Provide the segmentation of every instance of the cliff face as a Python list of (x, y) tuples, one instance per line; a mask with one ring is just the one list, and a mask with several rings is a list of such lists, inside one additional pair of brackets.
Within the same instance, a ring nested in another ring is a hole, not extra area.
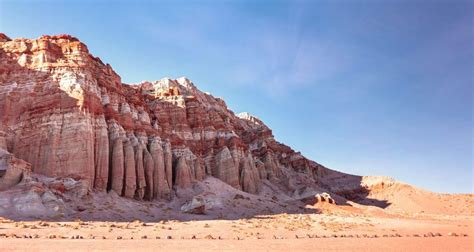
[[(158, 81), (130, 85), (122, 83), (120, 77), (111, 67), (89, 53), (86, 45), (70, 35), (44, 36), (38, 39), (11, 39), (0, 33), (0, 140), (5, 150), (30, 163), (33, 172), (55, 177), (74, 177), (83, 179), (95, 190), (112, 190), (125, 197), (140, 199), (170, 198), (177, 188), (188, 189), (195, 180), (203, 180), (205, 176), (213, 176), (236, 188), (252, 193), (258, 193), (264, 180), (268, 180), (274, 184), (283, 184), (291, 193), (297, 183), (318, 184), (323, 177), (331, 171), (312, 161), (275, 140), (270, 129), (260, 120), (246, 113), (236, 114), (229, 110), (223, 100), (202, 92), (189, 80), (183, 77), (175, 80), (166, 78)], [(286, 176), (287, 172), (297, 173), (298, 182)]]

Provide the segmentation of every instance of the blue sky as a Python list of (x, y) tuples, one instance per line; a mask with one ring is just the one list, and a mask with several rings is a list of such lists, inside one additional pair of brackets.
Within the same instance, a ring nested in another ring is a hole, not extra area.
[(474, 41), (472, 1), (341, 1), (134, 1), (0, 1), (0, 31), (12, 37), (36, 38), (44, 34), (72, 34), (88, 45), (90, 52), (112, 65), (126, 84), (169, 77), (187, 76), (202, 90), (224, 98), (234, 112), (248, 111), (264, 120), (273, 130), (276, 138), (314, 160), (334, 169), (361, 175), (387, 175), (423, 188), (439, 192), (473, 192), (473, 155), (472, 142)]

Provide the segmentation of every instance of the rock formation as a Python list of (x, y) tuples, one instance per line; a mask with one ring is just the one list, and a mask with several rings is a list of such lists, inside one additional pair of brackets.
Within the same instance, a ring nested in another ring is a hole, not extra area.
[(180, 157), (177, 159), (176, 166), (176, 172), (175, 170), (176, 175), (175, 186), (181, 188), (187, 188), (191, 186), (192, 181), (191, 172), (189, 167), (184, 157)]
[(137, 178), (134, 153), (133, 147), (131, 141), (127, 140), (124, 145), (124, 177), (125, 185), (123, 189), (123, 196), (129, 198), (133, 198), (135, 195)]
[(0, 149), (0, 191), (6, 190), (15, 185), (21, 182), (22, 179), (30, 174), (31, 170), (31, 165), (25, 161), (15, 157), (10, 153), (1, 148)]
[(146, 184), (145, 175), (144, 165), (143, 156), (144, 149), (143, 146), (139, 145), (135, 148), (136, 179), (136, 189), (135, 198), (139, 199), (143, 199), (145, 194), (145, 188)]
[(329, 193), (323, 192), (324, 193), (320, 193), (310, 196), (306, 197), (300, 200), (306, 204), (313, 205), (317, 203), (325, 202), (331, 204), (336, 204), (335, 200), (333, 200)]
[(117, 138), (114, 142), (112, 150), (112, 160), (110, 180), (111, 181), (110, 188), (110, 189), (114, 191), (118, 194), (122, 194), (123, 185), (124, 177), (124, 158), (123, 145), (123, 141), (121, 138)]
[(307, 159), (297, 152), (275, 140), (270, 129), (259, 119), (247, 113), (235, 114), (228, 108), (223, 100), (201, 91), (187, 78), (167, 79), (130, 85), (122, 83), (120, 76), (110, 66), (91, 54), (86, 45), (70, 35), (44, 36), (37, 39), (12, 39), (0, 33), (0, 129), (2, 133), (0, 147), (16, 157), (29, 163), (33, 172), (54, 177), (74, 177), (84, 180), (89, 188), (100, 191), (111, 190), (124, 197), (149, 200), (160, 198), (170, 199), (174, 188), (186, 188), (208, 176), (215, 176), (233, 187), (251, 193), (258, 193), (262, 180), (268, 180), (276, 185), (286, 181), (285, 175), (289, 172), (298, 173), (301, 181), (325, 186), (321, 178), (333, 174), (331, 170)]
[(151, 155), (146, 148), (145, 148), (143, 152), (143, 158), (145, 177), (145, 194), (144, 198), (148, 200), (152, 200), (154, 197), (154, 178), (153, 176), (154, 172), (154, 168), (155, 168), (153, 159)]
[(152, 156), (153, 160), (154, 167), (153, 172), (153, 185), (154, 183), (153, 192), (153, 198), (167, 198), (170, 192), (169, 186), (165, 176), (166, 175), (165, 170), (164, 155), (161, 140), (156, 138), (155, 138), (150, 141), (150, 152)]

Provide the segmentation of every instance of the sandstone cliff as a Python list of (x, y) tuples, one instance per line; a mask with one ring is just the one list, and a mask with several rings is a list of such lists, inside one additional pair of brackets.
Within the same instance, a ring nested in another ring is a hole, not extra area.
[[(223, 100), (201, 91), (187, 78), (165, 79), (131, 85), (122, 83), (120, 76), (107, 64), (90, 54), (86, 45), (70, 35), (44, 36), (37, 39), (11, 39), (0, 33), (0, 134), (4, 137), (4, 148), (16, 157), (29, 163), (33, 172), (53, 177), (71, 177), (83, 179), (91, 189), (113, 191), (124, 197), (151, 200), (157, 198), (169, 199), (177, 188), (190, 188), (194, 181), (202, 180), (207, 176), (214, 176), (235, 188), (251, 193), (259, 193), (262, 182), (267, 181), (292, 193), (308, 185), (325, 186), (324, 177), (336, 174), (275, 140), (270, 129), (259, 119), (247, 113), (235, 114), (228, 108)], [(287, 173), (297, 173), (296, 178), (290, 178)]]

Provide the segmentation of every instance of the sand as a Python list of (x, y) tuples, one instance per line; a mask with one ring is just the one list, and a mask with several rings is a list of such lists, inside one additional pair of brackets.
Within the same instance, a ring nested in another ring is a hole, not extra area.
[(26, 251), (33, 247), (37, 251), (94, 251), (98, 250), (131, 251), (150, 251), (160, 248), (166, 251), (184, 250), (203, 251), (288, 251), (289, 247), (293, 251), (314, 251), (315, 249), (329, 251), (347, 251), (352, 250), (375, 251), (473, 251), (473, 217), (444, 216), (444, 218), (436, 218), (425, 216), (421, 218), (393, 217), (365, 217), (342, 214), (335, 215), (327, 214), (278, 214), (276, 215), (257, 216), (248, 219), (226, 220), (207, 220), (146, 222), (136, 221), (130, 222), (72, 221), (66, 222), (20, 221), (2, 220), (0, 226), (0, 250), (5, 251)]
[[(472, 251), (474, 241), (473, 194), (448, 195), (429, 192), (406, 185), (398, 184), (370, 192), (366, 199), (385, 199), (389, 204), (384, 208), (364, 202), (349, 202), (339, 205), (322, 202), (310, 205), (283, 195), (266, 196), (265, 190), (259, 195), (245, 194), (213, 178), (209, 178), (191, 192), (180, 191), (172, 202), (164, 201), (144, 202), (120, 198), (113, 194), (93, 193), (77, 202), (73, 200), (66, 204), (66, 209), (75, 208), (80, 203), (82, 210), (45, 218), (21, 216), (14, 212), (0, 218), (0, 251), (50, 251), (155, 251), (160, 250), (171, 251), (355, 251)], [(187, 214), (180, 212), (180, 206), (190, 197), (195, 196), (197, 190), (214, 205), (203, 215)], [(7, 197), (5, 192), (0, 197)]]
[(185, 240), (160, 241), (152, 240), (125, 240), (121, 241), (109, 240), (103, 240), (99, 241), (93, 240), (52, 240), (24, 241), (20, 242), (13, 240), (2, 240), (2, 247), (15, 251), (25, 251), (33, 248), (37, 251), (98, 251), (102, 250), (117, 251), (232, 251), (354, 251), (457, 251), (472, 251), (472, 239), (468, 237), (460, 238), (437, 237), (428, 239), (418, 238), (385, 238), (366, 240), (368, 239), (355, 239), (351, 238), (345, 239), (332, 238), (315, 240), (311, 239), (299, 240), (290, 239), (286, 240), (255, 240), (233, 241)]

